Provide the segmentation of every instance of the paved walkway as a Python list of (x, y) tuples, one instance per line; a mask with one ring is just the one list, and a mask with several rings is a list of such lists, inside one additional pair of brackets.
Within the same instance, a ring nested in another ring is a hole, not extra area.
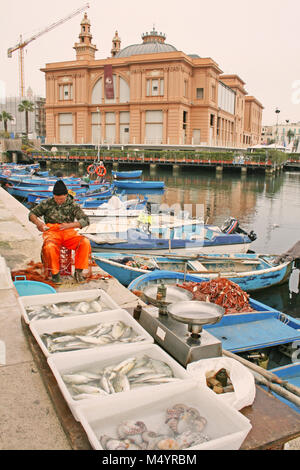
[[(18, 292), (13, 288), (0, 289), (0, 450), (65, 450), (72, 449), (71, 444), (62, 427), (46, 389), (39, 371), (36, 366), (21, 325), (21, 313), (17, 302)], [(4, 257), (7, 265), (11, 270), (15, 270), (26, 267), (29, 261), (39, 262), (42, 243), (42, 238), (34, 225), (28, 221), (28, 210), (0, 187), (0, 256)], [(95, 281), (75, 287), (83, 289), (102, 288), (122, 307), (132, 307), (136, 305), (138, 299), (114, 279), (103, 281)], [(5, 358), (1, 345), (5, 344)]]

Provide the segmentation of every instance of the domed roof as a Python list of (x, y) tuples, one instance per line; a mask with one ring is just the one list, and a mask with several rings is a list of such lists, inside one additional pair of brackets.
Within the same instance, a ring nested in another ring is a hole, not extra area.
[(158, 33), (154, 28), (149, 34), (148, 32), (142, 35), (143, 43), (139, 44), (134, 44), (126, 47), (118, 52), (115, 56), (116, 58), (123, 57), (129, 57), (133, 55), (150, 54), (156, 53), (171, 52), (178, 50), (173, 46), (164, 42), (166, 38), (162, 33)]

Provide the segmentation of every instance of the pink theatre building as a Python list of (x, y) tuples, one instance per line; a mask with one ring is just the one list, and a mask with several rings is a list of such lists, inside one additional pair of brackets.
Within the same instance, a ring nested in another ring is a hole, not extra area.
[(75, 43), (76, 60), (71, 61), (47, 64), (42, 70), (45, 74), (46, 84), (46, 143), (79, 145), (83, 144), (104, 145), (188, 145), (220, 147), (245, 147), (260, 143), (263, 106), (256, 98), (247, 94), (244, 81), (236, 74), (224, 75), (216, 62), (210, 58), (202, 58), (197, 55), (189, 55), (166, 43), (166, 37), (154, 29), (142, 35), (142, 43), (121, 48), (121, 40), (116, 31), (112, 42), (111, 57), (99, 60), (95, 59), (96, 46), (92, 44), (91, 25), (86, 13), (81, 23), (79, 42)]

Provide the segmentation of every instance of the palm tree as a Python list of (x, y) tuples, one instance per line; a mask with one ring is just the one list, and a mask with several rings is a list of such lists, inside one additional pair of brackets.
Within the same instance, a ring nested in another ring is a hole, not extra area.
[(25, 112), (26, 133), (27, 137), (28, 136), (29, 128), (29, 124), (28, 113), (34, 111), (34, 103), (28, 100), (21, 100), (23, 101), (19, 104), (18, 109), (19, 112)]
[(7, 127), (8, 121), (12, 121), (14, 119), (12, 115), (6, 111), (5, 110), (0, 113), (0, 121), (4, 123), (4, 129), (6, 133), (7, 131)]
[(290, 144), (291, 140), (294, 136), (295, 135), (293, 131), (290, 129), (289, 129), (287, 133), (288, 141), (289, 145)]

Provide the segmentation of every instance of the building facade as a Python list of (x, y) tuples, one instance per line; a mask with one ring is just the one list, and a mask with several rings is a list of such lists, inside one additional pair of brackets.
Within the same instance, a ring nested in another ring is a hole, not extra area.
[(34, 105), (34, 111), (28, 113), (28, 124), (29, 138), (34, 139), (40, 138), (43, 141), (46, 135), (46, 122), (45, 105), (46, 99), (42, 97), (33, 94), (32, 90), (28, 88), (25, 98), (17, 97), (7, 97), (3, 103), (0, 103), (0, 113), (4, 110), (12, 115), (13, 119), (11, 121), (7, 121), (7, 131), (15, 137), (19, 137), (26, 133), (26, 129), (25, 112), (20, 112), (18, 108), (24, 98), (25, 99), (31, 101)]
[(288, 147), (293, 150), (297, 149), (300, 141), (300, 122), (292, 123), (288, 121), (284, 123), (280, 123), (270, 126), (263, 126), (262, 128), (261, 143), (265, 145), (266, 144), (277, 144), (281, 146)]
[(92, 44), (91, 25), (86, 13), (81, 23), (79, 42), (74, 45), (77, 60), (65, 62), (47, 64), (42, 70), (45, 74), (46, 84), (46, 144), (91, 144), (124, 145), (128, 144), (159, 145), (188, 145), (230, 147), (244, 147), (260, 142), (261, 130), (261, 121), (263, 106), (253, 97), (247, 96), (243, 81), (236, 75), (224, 75), (216, 62), (210, 58), (202, 58), (197, 55), (188, 55), (165, 42), (166, 37), (154, 29), (142, 35), (143, 42), (121, 48), (121, 40), (117, 31), (112, 41), (111, 58), (95, 60), (96, 46)]

